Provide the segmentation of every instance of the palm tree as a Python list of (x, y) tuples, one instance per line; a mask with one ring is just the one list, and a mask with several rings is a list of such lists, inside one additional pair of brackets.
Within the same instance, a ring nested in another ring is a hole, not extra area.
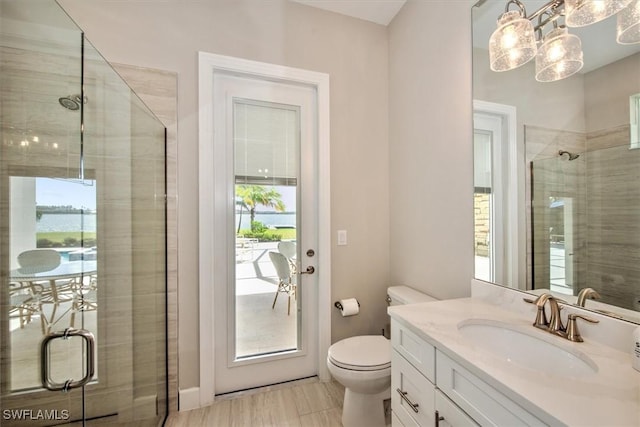
[(254, 227), (256, 211), (256, 207), (260, 205), (273, 208), (279, 212), (283, 212), (285, 209), (285, 205), (281, 199), (282, 195), (272, 187), (268, 187), (259, 185), (236, 185), (236, 197), (240, 199), (244, 205), (249, 210), (251, 223), (251, 230), (254, 231)]

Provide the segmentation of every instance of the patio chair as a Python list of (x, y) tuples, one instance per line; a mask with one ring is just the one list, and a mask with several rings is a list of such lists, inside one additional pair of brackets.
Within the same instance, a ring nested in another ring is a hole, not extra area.
[(296, 275), (297, 269), (295, 260), (297, 256), (297, 252), (296, 243), (292, 241), (280, 241), (278, 244), (278, 251), (286, 257), (289, 262), (292, 271), (292, 275)]
[(279, 292), (287, 293), (288, 297), (288, 305), (287, 314), (290, 315), (290, 304), (291, 296), (296, 297), (296, 284), (295, 282), (296, 276), (292, 274), (289, 260), (282, 254), (278, 252), (270, 251), (269, 254), (271, 260), (276, 270), (278, 278), (278, 286), (272, 306), (272, 309), (274, 309)]
[[(50, 249), (34, 249), (25, 251), (19, 254), (17, 259), (21, 272), (25, 273), (34, 274), (45, 272), (53, 270), (59, 266), (61, 262), (61, 256), (56, 250)], [(49, 281), (39, 281), (35, 280), (30, 282), (33, 288), (34, 293), (42, 303), (57, 303), (72, 301), (75, 293), (75, 288), (73, 279), (63, 279), (55, 281), (57, 295), (54, 296), (49, 285)]]
[(35, 249), (22, 252), (18, 255), (17, 260), (21, 270), (26, 273), (39, 273), (52, 270), (58, 267), (61, 262), (61, 257), (59, 253), (52, 249)]
[(20, 329), (24, 329), (25, 325), (31, 322), (32, 316), (40, 314), (40, 303), (34, 295), (32, 286), (15, 282), (11, 282), (9, 288), (10, 303), (9, 312), (9, 317), (19, 319), (19, 325)]
[(295, 259), (297, 254), (296, 253), (296, 243), (292, 241), (282, 241), (278, 243), (278, 251), (282, 254), (289, 259)]
[[(33, 298), (33, 302), (28, 302), (32, 305), (37, 304), (40, 317), (43, 335), (50, 330), (51, 325), (48, 324), (47, 318), (55, 318), (59, 308), (62, 303), (70, 303), (72, 307), (76, 294), (76, 285), (74, 279), (44, 280), (39, 280), (35, 279), (27, 282), (22, 282), (22, 286), (30, 286)], [(20, 253), (17, 258), (20, 272), (24, 274), (34, 274), (46, 272), (57, 269), (61, 262), (61, 256), (56, 250), (50, 249), (32, 249)], [(48, 307), (47, 312), (51, 313), (48, 317), (45, 313), (44, 304)], [(55, 286), (55, 291), (51, 288)]]

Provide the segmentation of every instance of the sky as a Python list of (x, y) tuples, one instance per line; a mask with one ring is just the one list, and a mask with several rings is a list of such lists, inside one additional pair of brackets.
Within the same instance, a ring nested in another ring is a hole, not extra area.
[(96, 192), (95, 181), (85, 180), (85, 182), (93, 185), (83, 185), (80, 180), (41, 178), (36, 178), (36, 204), (40, 205), (63, 206), (70, 205), (76, 208), (96, 209)]
[[(96, 192), (95, 181), (85, 180), (85, 182), (93, 185), (84, 185), (78, 180), (62, 179), (40, 178), (36, 178), (36, 205), (63, 206), (70, 205), (76, 208), (96, 209)], [(280, 192), (287, 211), (291, 212), (296, 210), (296, 187), (288, 186), (275, 186), (276, 190)], [(258, 206), (257, 211), (275, 211), (272, 207)]]

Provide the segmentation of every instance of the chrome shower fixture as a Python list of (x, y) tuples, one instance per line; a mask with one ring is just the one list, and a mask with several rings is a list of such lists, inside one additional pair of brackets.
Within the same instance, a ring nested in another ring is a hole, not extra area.
[(76, 93), (75, 95), (71, 95), (64, 97), (59, 98), (59, 103), (64, 107), (70, 110), (74, 111), (79, 109), (82, 103), (86, 103), (88, 98), (84, 97), (84, 102), (82, 102), (82, 97)]
[(573, 153), (572, 153), (565, 150), (561, 150), (558, 152), (559, 156), (568, 155), (568, 160), (571, 161), (575, 160), (576, 159), (581, 155)]

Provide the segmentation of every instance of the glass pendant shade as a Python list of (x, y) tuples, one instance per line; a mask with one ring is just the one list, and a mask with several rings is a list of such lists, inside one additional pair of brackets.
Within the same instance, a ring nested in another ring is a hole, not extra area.
[(601, 21), (625, 8), (632, 0), (565, 0), (566, 25), (570, 27), (580, 27), (589, 25)]
[(498, 27), (491, 36), (489, 44), (490, 62), (490, 66), (493, 71), (507, 71), (523, 65), (534, 57), (537, 49), (533, 24), (518, 11), (508, 11), (502, 15), (498, 20)]
[(621, 44), (631, 44), (640, 43), (640, 0), (635, 0), (630, 3), (630, 5), (619, 13), (617, 17), (617, 42)]
[(566, 78), (578, 72), (583, 66), (583, 54), (579, 37), (568, 33), (567, 28), (555, 28), (546, 35), (542, 44), (538, 50), (536, 57), (536, 80), (542, 82), (551, 82)]

